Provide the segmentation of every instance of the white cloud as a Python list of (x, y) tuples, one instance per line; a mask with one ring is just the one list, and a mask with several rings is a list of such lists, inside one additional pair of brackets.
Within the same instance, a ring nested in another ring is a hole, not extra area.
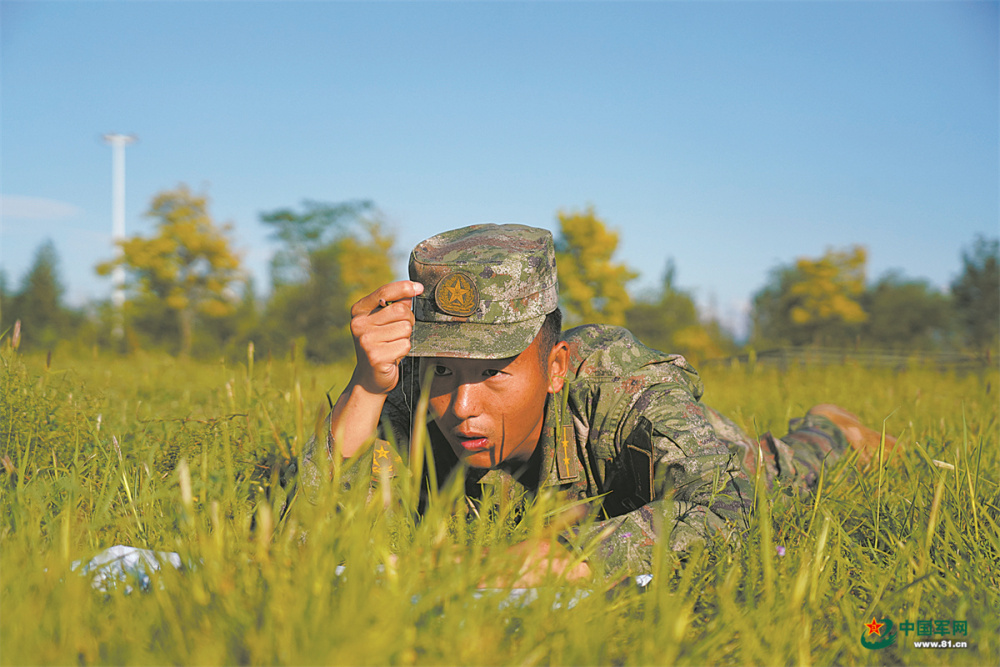
[(0, 195), (0, 219), (5, 221), (18, 219), (23, 220), (58, 220), (76, 217), (83, 212), (80, 208), (71, 204), (54, 200), (36, 197), (29, 197), (13, 195)]

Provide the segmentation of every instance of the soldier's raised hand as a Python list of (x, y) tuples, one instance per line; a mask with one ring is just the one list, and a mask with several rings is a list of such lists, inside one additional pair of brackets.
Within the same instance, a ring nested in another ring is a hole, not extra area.
[(414, 317), (411, 306), (413, 297), (423, 293), (424, 288), (421, 283), (404, 280), (383, 285), (353, 305), (351, 313), (351, 328), (356, 354), (356, 364), (353, 381), (366, 391), (375, 394), (386, 394), (394, 388), (399, 378), (397, 365), (410, 351), (410, 338), (414, 324)]

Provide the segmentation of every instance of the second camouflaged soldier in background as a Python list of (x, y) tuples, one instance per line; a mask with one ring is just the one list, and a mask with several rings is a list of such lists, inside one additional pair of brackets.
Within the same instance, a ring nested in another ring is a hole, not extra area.
[[(865, 461), (878, 446), (880, 435), (860, 424), (855, 416), (833, 405), (815, 406), (780, 439), (765, 435), (759, 443), (700, 401), (703, 383), (684, 358), (647, 348), (624, 328), (589, 324), (562, 333), (553, 238), (548, 231), (520, 225), (477, 225), (439, 234), (419, 244), (410, 255), (409, 280), (386, 284), (353, 306), (351, 327), (357, 356), (354, 374), (331, 412), (327, 452), (370, 457), (376, 469), (390, 460), (383, 442), (364, 452), (382, 423), (389, 423), (401, 454), (407, 452), (419, 384), (425, 369), (433, 369), (429, 431), (436, 464), (442, 473), (465, 466), (467, 495), (476, 500), (488, 486), (501, 495), (553, 487), (572, 499), (600, 497), (601, 519), (587, 529), (605, 535), (598, 551), (608, 571), (649, 572), (654, 542), (661, 538), (678, 551), (714, 532), (735, 533), (746, 527), (759, 449), (769, 485), (783, 482), (804, 491), (814, 485), (822, 463), (833, 464), (852, 445)], [(547, 553), (533, 554), (539, 567), (561, 572), (570, 562), (569, 554)], [(588, 563), (564, 573), (571, 579), (589, 575)]]

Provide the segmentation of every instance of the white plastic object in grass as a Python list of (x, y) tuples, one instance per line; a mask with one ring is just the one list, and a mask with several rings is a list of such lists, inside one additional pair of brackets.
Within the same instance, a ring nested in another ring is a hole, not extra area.
[(131, 593), (133, 589), (132, 583), (137, 584), (141, 590), (150, 590), (150, 572), (158, 571), (162, 564), (168, 564), (177, 569), (182, 568), (182, 559), (178, 553), (155, 551), (122, 545), (116, 545), (99, 553), (81, 568), (81, 561), (74, 561), (71, 565), (71, 570), (79, 571), (81, 575), (93, 575), (91, 583), (92, 588), (104, 592), (116, 588), (119, 583), (125, 584), (124, 593)]
[[(70, 569), (84, 575), (93, 575), (91, 585), (93, 589), (105, 592), (116, 588), (119, 583), (125, 584), (124, 592), (129, 595), (134, 589), (132, 584), (138, 584), (140, 590), (149, 591), (151, 583), (149, 573), (160, 570), (162, 564), (168, 564), (177, 569), (182, 569), (183, 561), (177, 552), (155, 551), (122, 545), (117, 545), (100, 552), (81, 568), (81, 561), (73, 561)], [(474, 599), (505, 592), (506, 596), (497, 604), (499, 609), (528, 606), (538, 598), (538, 588), (515, 588), (508, 591), (500, 589), (478, 589), (471, 594)], [(560, 609), (565, 602), (566, 608), (572, 608), (591, 593), (586, 590), (578, 590), (566, 599), (558, 595), (553, 604), (553, 609)], [(654, 577), (650, 574), (642, 574), (631, 579), (634, 585), (641, 589), (649, 585)], [(341, 577), (347, 573), (346, 565), (338, 565), (335, 569), (336, 576)], [(411, 602), (416, 603), (421, 599), (418, 594)]]

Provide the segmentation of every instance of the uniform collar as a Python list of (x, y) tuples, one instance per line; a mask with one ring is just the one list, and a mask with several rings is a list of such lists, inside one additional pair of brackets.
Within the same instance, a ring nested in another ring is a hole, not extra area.
[(578, 455), (575, 429), (568, 408), (569, 382), (567, 379), (559, 393), (548, 395), (545, 420), (538, 447), (541, 451), (541, 460), (543, 479), (542, 486), (564, 485), (577, 481), (580, 477), (582, 468)]

